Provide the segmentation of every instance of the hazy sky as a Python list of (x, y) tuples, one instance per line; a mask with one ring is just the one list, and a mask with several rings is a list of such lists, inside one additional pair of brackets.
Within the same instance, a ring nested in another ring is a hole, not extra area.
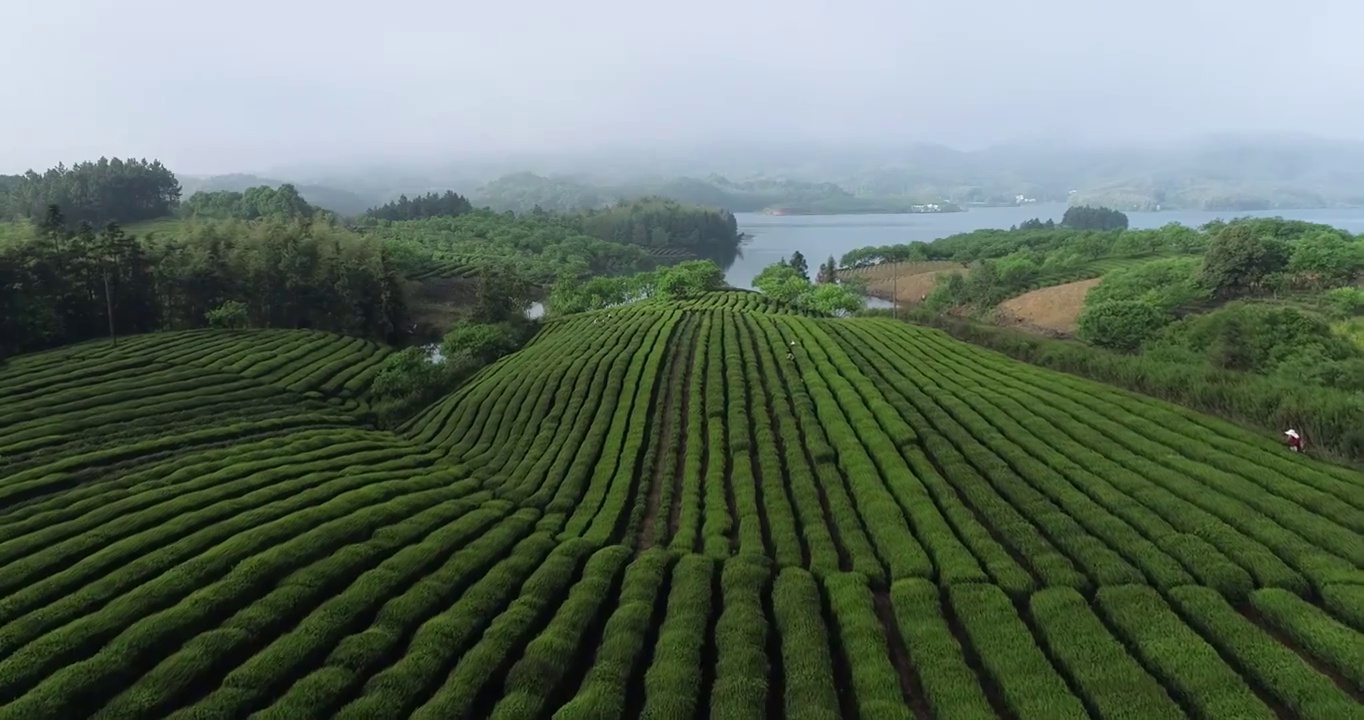
[(926, 141), (968, 147), (1037, 134), (1092, 139), (1158, 138), (1221, 131), (1294, 131), (1350, 138), (1364, 137), (1364, 53), (1358, 40), (1364, 9), (1359, 0), (1121, 0), (974, 0), (964, 3), (912, 0), (694, 0), (667, 3), (644, 0), (482, 0), (232, 0), (0, 0), (0, 67), (6, 68), (0, 128), (0, 173), (106, 156), (156, 156), (181, 173), (258, 170), (290, 162), (377, 157), (448, 157), (516, 151), (573, 150), (709, 140), (780, 139)]

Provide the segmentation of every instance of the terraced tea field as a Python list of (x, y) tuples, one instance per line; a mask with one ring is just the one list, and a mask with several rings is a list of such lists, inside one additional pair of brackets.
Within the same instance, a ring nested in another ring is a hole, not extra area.
[(1274, 440), (1187, 410), (1012, 361), (930, 331), (886, 320), (827, 320), (792, 314), (754, 294), (720, 293), (681, 305), (636, 306), (561, 320), (393, 433), (365, 427), (366, 391), (386, 351), (367, 342), (306, 331), (187, 332), (136, 337), (12, 359), (0, 375), (0, 718), (524, 718), (766, 718), (890, 720), (928, 718), (1362, 718), (1364, 709), (1364, 476), (1283, 452)]

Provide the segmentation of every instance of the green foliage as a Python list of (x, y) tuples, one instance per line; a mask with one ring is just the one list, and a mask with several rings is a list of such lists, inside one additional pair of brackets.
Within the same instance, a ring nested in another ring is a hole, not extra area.
[(572, 275), (563, 274), (553, 286), (546, 304), (548, 313), (557, 316), (608, 308), (644, 300), (671, 301), (691, 299), (723, 287), (723, 271), (713, 262), (706, 260), (684, 261), (673, 266), (626, 276), (598, 277), (583, 281)]
[(287, 220), (312, 218), (319, 211), (300, 196), (296, 188), (288, 184), (283, 184), (276, 189), (265, 186), (252, 187), (243, 192), (221, 191), (209, 193), (201, 191), (194, 194), (184, 203), (183, 212), (191, 218), (252, 220), (269, 217)]
[(1292, 245), (1287, 270), (1302, 276), (1308, 285), (1316, 289), (1348, 283), (1364, 268), (1364, 246), (1360, 242), (1344, 239), (1339, 234), (1330, 232), (1319, 232), (1300, 239)]
[(504, 176), (482, 186), (473, 193), (472, 199), (480, 206), (486, 206), (497, 211), (511, 211), (517, 213), (531, 213), (535, 211), (558, 213), (570, 213), (603, 207), (612, 199), (595, 188), (564, 178), (548, 178), (529, 172), (521, 172)]
[(1060, 224), (1065, 227), (1081, 230), (1107, 231), (1114, 230), (1126, 230), (1128, 226), (1128, 217), (1123, 213), (1106, 207), (1072, 206), (1067, 208)]
[(599, 184), (567, 177), (544, 177), (527, 171), (504, 176), (479, 188), (473, 195), (478, 204), (519, 213), (559, 212), (567, 213), (604, 208), (630, 198), (656, 196), (678, 202), (741, 212), (775, 212), (785, 214), (899, 213), (904, 212), (952, 212), (962, 210), (958, 205), (942, 200), (929, 200), (901, 189), (856, 194), (834, 183), (805, 181), (786, 178), (761, 178), (739, 181), (713, 175), (705, 179), (681, 177), (660, 181), (645, 181), (614, 185)]
[(249, 320), (248, 310), (246, 305), (233, 299), (205, 313), (205, 318), (209, 327), (220, 329), (241, 329), (247, 327)]
[(384, 426), (393, 427), (410, 418), (413, 414), (454, 389), (463, 381), (494, 361), (517, 350), (535, 334), (539, 325), (523, 318), (493, 322), (459, 322), (445, 335), (436, 353), (431, 348), (411, 347), (391, 355), (380, 369), (371, 388), (376, 412)]
[(474, 209), (467, 199), (451, 191), (447, 191), (442, 195), (433, 192), (410, 199), (406, 195), (402, 195), (396, 200), (366, 211), (366, 216), (389, 221), (417, 220), (443, 216), (452, 217), (470, 212)]
[[(1311, 382), (1284, 372), (1263, 376), (1223, 369), (1189, 351), (1169, 350), (1152, 354), (1131, 355), (1116, 353), (1073, 341), (1063, 341), (920, 311), (912, 316), (915, 321), (939, 327), (959, 339), (984, 346), (1023, 361), (1079, 375), (1236, 420), (1277, 434), (1288, 426), (1308, 431), (1312, 443), (1323, 451), (1350, 458), (1364, 458), (1364, 402), (1358, 394)], [(1343, 361), (1338, 366), (1349, 367), (1352, 361)]]
[(733, 250), (738, 244), (737, 219), (727, 211), (682, 204), (657, 197), (640, 199), (606, 208), (590, 210), (566, 217), (566, 221), (588, 235), (617, 243), (659, 248), (686, 248), (705, 255)]
[(669, 268), (660, 269), (653, 274), (653, 295), (661, 300), (681, 300), (693, 298), (703, 293), (717, 290), (724, 285), (724, 274), (722, 269), (713, 262), (707, 260), (685, 261)]
[[(653, 199), (572, 215), (539, 214), (525, 217), (469, 210), (467, 201), (452, 193), (401, 200), (375, 209), (353, 222), (357, 231), (382, 243), (406, 276), (414, 278), (446, 277), (454, 270), (466, 277), (488, 273), (511, 272), (532, 284), (548, 284), (561, 275), (591, 276), (643, 270), (660, 265), (667, 257), (699, 255), (724, 262), (736, 252), (738, 240), (734, 217), (727, 213)], [(236, 212), (237, 217), (255, 217), (255, 213)], [(288, 215), (272, 211), (271, 218)]]
[(1091, 304), (1087, 303), (1079, 318), (1079, 336), (1094, 345), (1123, 352), (1132, 352), (1138, 349), (1161, 328), (1171, 320), (1169, 314), (1154, 303), (1143, 300), (1110, 300)]
[(853, 314), (865, 307), (865, 297), (854, 292), (840, 284), (833, 283), (817, 284), (807, 295), (803, 295), (795, 304), (799, 306), (807, 307), (822, 314), (841, 317)]
[(174, 211), (180, 202), (181, 188), (174, 174), (158, 161), (101, 158), (96, 162), (82, 162), (68, 168), (62, 163), (40, 175), (32, 170), (0, 183), (0, 218), (15, 217), (37, 220), (43, 217), (50, 205), (60, 206), (68, 223), (100, 225), (110, 222), (125, 224), (162, 217)]
[(841, 283), (813, 283), (796, 268), (793, 262), (780, 262), (766, 267), (753, 281), (754, 287), (773, 299), (799, 307), (807, 308), (821, 314), (840, 316), (852, 314), (865, 307), (865, 297), (854, 291), (849, 285)]
[(428, 351), (418, 347), (412, 347), (390, 355), (381, 366), (370, 390), (379, 401), (402, 401), (415, 396), (432, 397), (444, 390), (447, 377), (446, 369), (441, 363), (433, 362)]
[(534, 323), (505, 321), (496, 323), (466, 322), (457, 325), (445, 335), (440, 348), (447, 364), (466, 367), (480, 367), (516, 350), (528, 340), (535, 330)]
[(831, 254), (826, 261), (820, 266), (815, 282), (821, 284), (832, 283), (836, 281), (838, 267), (834, 258)]
[(1086, 307), (1112, 301), (1143, 301), (1169, 313), (1198, 302), (1208, 299), (1209, 292), (1197, 281), (1202, 264), (1197, 257), (1172, 257), (1143, 262), (1132, 266), (1115, 269), (1105, 274), (1101, 282), (1084, 297)]
[[(845, 267), (862, 267), (885, 262), (916, 262), (942, 260), (967, 263), (1025, 252), (1043, 262), (1050, 257), (1073, 257), (1079, 262), (1112, 257), (1139, 257), (1152, 255), (1202, 253), (1208, 246), (1216, 229), (1197, 230), (1174, 223), (1153, 230), (1083, 230), (1031, 221), (1011, 230), (985, 229), (940, 238), (931, 242), (857, 248), (843, 255), (840, 263)], [(1255, 227), (1278, 227), (1271, 224), (1261, 223)], [(1293, 221), (1269, 219), (1287, 225)], [(1259, 222), (1236, 220), (1236, 224)]]
[(1287, 266), (1290, 250), (1286, 243), (1278, 238), (1257, 233), (1253, 225), (1234, 223), (1222, 228), (1213, 238), (1204, 257), (1201, 282), (1218, 297), (1229, 297), (1247, 294), (1261, 288), (1269, 276), (1282, 270)]
[(476, 322), (493, 324), (519, 322), (523, 320), (531, 302), (531, 281), (513, 264), (485, 267), (478, 275), (474, 301), (470, 318)]
[(1324, 297), (1328, 310), (1332, 316), (1341, 319), (1352, 318), (1364, 314), (1364, 290), (1354, 287), (1346, 287), (1329, 290)]
[(343, 216), (352, 216), (361, 214), (376, 203), (376, 198), (371, 197), (372, 191), (366, 189), (358, 193), (332, 186), (304, 183), (290, 183), (282, 180), (241, 173), (201, 177), (186, 176), (181, 179), (185, 196), (200, 192), (213, 193), (225, 191), (241, 193), (256, 187), (278, 187), (285, 184), (292, 184), (297, 190), (299, 195), (311, 206)]
[(87, 227), (70, 233), (58, 211), (28, 238), (0, 249), (0, 351), (34, 350), (109, 334), (104, 282), (107, 278), (116, 331), (120, 334), (207, 326), (209, 313), (231, 300), (245, 305), (250, 327), (308, 327), (398, 341), (410, 330), (405, 296), (383, 246), (329, 222), (268, 220), (249, 224), (238, 222), (188, 222), (140, 241), (112, 225), (97, 234)]

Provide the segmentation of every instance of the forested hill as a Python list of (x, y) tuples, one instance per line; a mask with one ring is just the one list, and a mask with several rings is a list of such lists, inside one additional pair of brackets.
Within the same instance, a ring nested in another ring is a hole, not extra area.
[(515, 277), (516, 282), (539, 287), (565, 275), (580, 277), (644, 270), (690, 257), (707, 257), (723, 264), (734, 257), (738, 243), (735, 217), (725, 212), (650, 198), (582, 214), (517, 216), (473, 209), (467, 200), (453, 193), (399, 199), (347, 224), (307, 202), (293, 185), (196, 193), (180, 204), (175, 176), (158, 163), (101, 161), (6, 180), (3, 208), (18, 221), (0, 224), (0, 355), (37, 350), (104, 335), (193, 328), (214, 324), (329, 330), (402, 345), (416, 335), (444, 332), (486, 274)]
[(61, 207), (67, 220), (74, 223), (102, 224), (111, 220), (125, 224), (167, 216), (179, 206), (182, 189), (175, 175), (158, 161), (110, 159), (102, 158), (96, 162), (84, 162), (68, 167), (61, 164), (41, 174), (31, 170), (23, 175), (0, 180), (0, 214), (11, 217), (42, 219), (51, 204)]
[(181, 179), (186, 198), (196, 192), (218, 192), (222, 191), (243, 192), (252, 187), (276, 187), (290, 183), (309, 204), (345, 216), (358, 215), (377, 203), (378, 198), (367, 192), (359, 192), (330, 185), (306, 182), (288, 183), (284, 180), (247, 174), (231, 174), (207, 177), (186, 177)]
[(472, 195), (474, 202), (494, 209), (527, 212), (537, 210), (568, 212), (599, 209), (632, 197), (655, 196), (683, 203), (726, 209), (736, 212), (778, 212), (786, 214), (895, 213), (930, 211), (928, 205), (937, 206), (932, 211), (945, 212), (959, 210), (957, 205), (945, 201), (933, 193), (906, 193), (878, 195), (856, 194), (834, 183), (762, 177), (737, 181), (714, 175), (706, 178), (678, 177), (662, 180), (641, 180), (600, 184), (574, 177), (545, 177), (526, 171), (503, 176), (476, 189)]

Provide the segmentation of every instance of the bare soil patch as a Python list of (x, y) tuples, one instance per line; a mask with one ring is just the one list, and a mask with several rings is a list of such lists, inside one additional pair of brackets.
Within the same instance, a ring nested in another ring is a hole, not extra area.
[(1082, 309), (1084, 298), (1091, 289), (1099, 284), (1101, 277), (1084, 280), (1035, 290), (1005, 301), (998, 306), (999, 318), (1002, 324), (1020, 325), (1027, 329), (1036, 329), (1052, 333), (1073, 334), (1078, 328), (1078, 319)]
[(901, 305), (910, 306), (917, 304), (936, 287), (939, 277), (947, 274), (965, 272), (965, 267), (959, 263), (944, 261), (911, 263), (890, 263), (846, 271), (842, 275), (866, 279), (868, 292), (871, 296), (890, 301), (898, 301)]

